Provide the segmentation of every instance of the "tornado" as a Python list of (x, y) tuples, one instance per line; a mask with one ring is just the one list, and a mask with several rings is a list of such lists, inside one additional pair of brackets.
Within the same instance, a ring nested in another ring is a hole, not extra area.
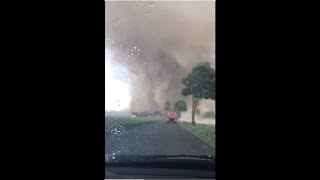
[[(113, 53), (112, 63), (123, 66), (128, 70), (131, 86), (131, 94), (130, 111), (145, 111), (150, 112), (162, 110), (167, 99), (173, 103), (178, 100), (185, 100), (188, 105), (188, 109), (191, 110), (191, 98), (183, 96), (181, 92), (183, 87), (181, 79), (191, 72), (194, 65), (205, 61), (210, 62), (212, 67), (215, 68), (215, 2), (203, 1), (169, 2), (171, 1), (148, 2), (144, 1), (140, 2), (129, 1), (125, 2), (115, 1), (107, 1), (105, 5), (105, 47)], [(214, 111), (214, 100), (202, 100), (199, 106), (203, 111)]]

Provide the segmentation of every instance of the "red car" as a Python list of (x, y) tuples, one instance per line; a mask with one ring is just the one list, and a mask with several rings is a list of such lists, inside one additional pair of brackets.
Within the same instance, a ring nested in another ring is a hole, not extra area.
[(174, 112), (167, 112), (166, 118), (166, 122), (169, 123), (169, 122), (173, 122), (177, 124), (178, 120), (178, 117), (176, 113)]

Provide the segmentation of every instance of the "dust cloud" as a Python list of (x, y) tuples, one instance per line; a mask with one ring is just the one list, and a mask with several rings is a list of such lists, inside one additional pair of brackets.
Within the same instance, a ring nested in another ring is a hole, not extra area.
[[(199, 2), (195, 1), (177, 2), (162, 1), (158, 2), (112, 2), (106, 2), (105, 13), (105, 28), (106, 46), (113, 54), (113, 63), (126, 67), (130, 73), (132, 96), (130, 107), (130, 111), (147, 111), (151, 112), (156, 111), (163, 110), (164, 104), (166, 100), (175, 101), (179, 99), (187, 100), (190, 111), (191, 98), (182, 96), (181, 91), (183, 87), (181, 79), (187, 75), (195, 64), (206, 61), (210, 62), (212, 67), (215, 68), (215, 2)], [(209, 111), (213, 111), (215, 103), (211, 100), (207, 100), (200, 103), (200, 108)]]

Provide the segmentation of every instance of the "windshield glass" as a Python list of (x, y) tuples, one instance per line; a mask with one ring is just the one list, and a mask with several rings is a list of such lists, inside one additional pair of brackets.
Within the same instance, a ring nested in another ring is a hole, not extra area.
[(215, 2), (209, 1), (179, 1), (175, 2), (167, 1), (138, 2), (134, 1), (106, 1), (105, 6), (105, 108), (106, 112), (105, 121), (105, 156), (114, 155), (205, 155), (215, 156)]

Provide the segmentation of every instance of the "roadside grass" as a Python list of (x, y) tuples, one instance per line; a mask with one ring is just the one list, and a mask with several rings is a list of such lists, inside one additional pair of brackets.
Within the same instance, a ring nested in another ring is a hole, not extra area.
[(194, 125), (193, 126), (191, 122), (182, 122), (181, 126), (188, 131), (192, 133), (199, 138), (208, 144), (212, 147), (215, 148), (215, 125), (198, 124)]
[(114, 134), (122, 134), (122, 133), (130, 128), (144, 124), (154, 122), (160, 120), (160, 118), (153, 118), (139, 117), (121, 116), (111, 116), (107, 115), (105, 118), (105, 132), (107, 135)]

